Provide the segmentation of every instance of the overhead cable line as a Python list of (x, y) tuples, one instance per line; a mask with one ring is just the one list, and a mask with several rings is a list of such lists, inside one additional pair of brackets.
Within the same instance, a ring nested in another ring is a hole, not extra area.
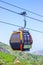
[[(23, 27), (21, 26), (10, 23), (4, 22), (5, 21), (0, 21), (0, 23), (3, 23), (9, 25), (19, 27)], [(43, 33), (42, 31), (37, 30), (29, 28), (27, 28), (25, 29), (31, 30), (36, 32)]]
[(0, 2), (3, 2), (4, 3), (12, 6), (18, 8), (22, 10), (24, 10), (31, 13), (41, 17), (43, 17), (43, 15), (41, 15), (37, 13), (33, 12), (29, 10), (27, 10), (18, 6), (12, 4), (4, 1), (2, 0), (0, 0)]
[(14, 11), (1, 6), (0, 7), (0, 8), (6, 10), (10, 12), (15, 13), (20, 15), (20, 14)]
[(14, 26), (19, 27), (23, 27), (21, 26), (10, 23), (4, 22), (5, 21), (0, 21), (0, 23), (2, 23)]
[[(0, 6), (0, 8), (6, 10), (10, 12), (15, 13), (19, 15), (22, 15), (19, 13), (14, 11), (4, 7)], [(32, 17), (28, 16), (25, 17), (38, 21), (43, 23), (43, 21)]]

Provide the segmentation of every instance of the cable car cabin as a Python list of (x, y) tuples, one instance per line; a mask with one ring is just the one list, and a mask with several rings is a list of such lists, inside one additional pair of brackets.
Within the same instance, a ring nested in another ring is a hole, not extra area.
[(29, 32), (25, 30), (20, 30), (22, 31), (14, 32), (13, 32), (10, 38), (10, 45), (13, 50), (19, 50), (23, 51), (26, 50), (30, 50), (30, 49), (32, 46), (32, 38)]

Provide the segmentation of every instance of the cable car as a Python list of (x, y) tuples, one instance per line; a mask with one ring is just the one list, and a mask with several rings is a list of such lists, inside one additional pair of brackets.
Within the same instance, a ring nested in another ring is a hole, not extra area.
[(33, 40), (32, 42), (32, 37), (28, 31), (26, 30), (21, 30), (17, 31), (15, 33), (15, 31), (11, 34), (10, 41), (10, 45), (13, 50), (19, 50), (23, 51), (26, 50), (30, 50), (31, 46), (32, 48), (32, 44)]
[(25, 29), (26, 25), (26, 17), (25, 19), (26, 15), (26, 12), (21, 12), (23, 13), (19, 14), (24, 16), (24, 28), (20, 28), (18, 32), (17, 30), (15, 33), (15, 31), (11, 34), (10, 41), (10, 45), (13, 50), (19, 50), (23, 51), (26, 50), (30, 50), (30, 49), (32, 46), (32, 41), (33, 43), (32, 37), (28, 30)]

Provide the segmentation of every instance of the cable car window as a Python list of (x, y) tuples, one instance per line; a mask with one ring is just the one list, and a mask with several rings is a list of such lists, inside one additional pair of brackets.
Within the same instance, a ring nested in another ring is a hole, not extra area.
[(27, 35), (28, 39), (29, 41), (29, 35)]
[(15, 38), (20, 38), (20, 34), (16, 33), (18, 34), (13, 34), (12, 36), (13, 40)]
[(29, 42), (28, 43), (29, 39), (29, 34), (26, 30), (24, 33), (23, 31), (23, 40), (25, 45), (27, 45)]

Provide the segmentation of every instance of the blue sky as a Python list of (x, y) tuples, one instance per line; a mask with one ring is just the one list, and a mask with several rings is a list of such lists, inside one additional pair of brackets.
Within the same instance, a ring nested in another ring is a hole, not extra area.
[[(7, 0), (5, 1), (15, 5), (23, 8), (34, 12), (39, 14), (43, 15), (43, 0)], [(15, 24), (22, 26), (24, 26), (23, 17), (17, 14), (12, 13), (8, 11), (4, 10), (0, 8), (0, 21), (2, 21)], [(9, 46), (9, 42), (10, 36), (12, 32), (13, 31), (18, 30), (19, 27), (12, 26), (1, 23), (0, 24), (0, 41), (6, 43), (4, 44), (8, 44)], [(43, 33), (40, 33), (35, 31), (29, 30), (30, 34), (31, 33), (33, 40), (33, 44), (31, 50), (32, 51), (43, 50)], [(27, 20), (27, 26), (25, 27), (29, 28), (41, 31), (43, 31), (43, 23), (42, 23), (38, 21), (33, 20), (29, 18), (25, 19)], [(0, 2), (0, 6), (2, 6), (6, 8), (8, 8), (15, 11), (19, 13), (23, 11), (25, 11), (20, 9), (19, 9), (15, 7), (13, 7), (4, 3)], [(31, 17), (39, 19), (43, 21), (43, 17), (38, 16), (33, 14), (29, 12), (27, 12), (27, 15)], [(6, 0), (2, 0), (4, 1)]]

